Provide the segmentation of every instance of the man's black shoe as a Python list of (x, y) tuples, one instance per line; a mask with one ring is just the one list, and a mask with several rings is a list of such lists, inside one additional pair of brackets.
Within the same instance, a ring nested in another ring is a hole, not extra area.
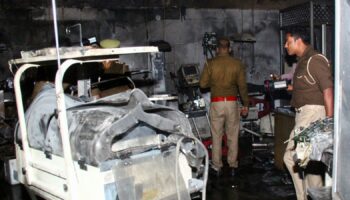
[(221, 177), (223, 174), (221, 169), (218, 169), (210, 168), (210, 171), (209, 172), (211, 176), (217, 177)]
[(231, 167), (230, 166), (230, 171), (229, 172), (231, 177), (236, 177), (238, 173), (236, 172), (238, 172), (237, 168)]

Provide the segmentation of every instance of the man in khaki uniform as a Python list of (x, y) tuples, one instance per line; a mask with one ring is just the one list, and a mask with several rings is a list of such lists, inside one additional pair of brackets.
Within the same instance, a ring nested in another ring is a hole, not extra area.
[(237, 100), (238, 90), (243, 102), (242, 115), (247, 115), (249, 101), (247, 91), (246, 76), (244, 67), (240, 60), (234, 58), (229, 55), (230, 47), (230, 41), (226, 38), (220, 38), (216, 50), (218, 55), (214, 58), (207, 61), (202, 72), (200, 80), (200, 88), (210, 88), (211, 94), (210, 115), (212, 138), (212, 168), (217, 172), (217, 176), (221, 174), (221, 168), (223, 167), (222, 158), (222, 138), (224, 134), (226, 134), (228, 143), (228, 152), (227, 159), (228, 163), (231, 168), (231, 175), (234, 175), (234, 171), (238, 166), (237, 158), (238, 152), (238, 140), (240, 124), (239, 107)]
[[(301, 29), (287, 31), (285, 47), (289, 55), (295, 55), (299, 58), (297, 64), (293, 78), (293, 87), (291, 104), (296, 110), (295, 126), (291, 133), (290, 138), (295, 136), (294, 130), (297, 130), (300, 126), (306, 128), (311, 123), (317, 120), (333, 116), (333, 81), (329, 64), (327, 59), (323, 55), (318, 53), (308, 44), (309, 36), (309, 32)], [(310, 187), (320, 187), (323, 185), (321, 176), (312, 173), (316, 168), (314, 164), (318, 162), (311, 162), (310, 161), (304, 172), (305, 172), (304, 180), (299, 175), (293, 156), (295, 155), (294, 142), (292, 139), (288, 144), (284, 156), (284, 161), (292, 177), (298, 200), (307, 200), (306, 189)]]

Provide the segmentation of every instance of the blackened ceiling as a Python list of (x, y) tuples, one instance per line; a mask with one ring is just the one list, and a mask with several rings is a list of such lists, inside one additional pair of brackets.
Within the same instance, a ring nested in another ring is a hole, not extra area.
[[(304, 3), (309, 1), (307, 0), (56, 0), (56, 7), (66, 7), (81, 8), (90, 7), (98, 9), (111, 9), (109, 10), (117, 9), (115, 10), (124, 9), (138, 9), (161, 8), (219, 8), (224, 9), (228, 8), (249, 9), (282, 9), (299, 4)], [(52, 2), (51, 0), (0, 0), (2, 9), (34, 9), (40, 7), (50, 7)]]

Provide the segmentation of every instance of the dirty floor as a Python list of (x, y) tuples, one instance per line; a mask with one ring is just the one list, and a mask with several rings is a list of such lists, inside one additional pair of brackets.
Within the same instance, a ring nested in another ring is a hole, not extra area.
[[(251, 143), (251, 137), (240, 137), (240, 148), (239, 159), (240, 163), (236, 174), (233, 178), (229, 174), (229, 170), (227, 166), (224, 167), (222, 176), (218, 178), (215, 176), (210, 175), (209, 177), (207, 189), (207, 200), (277, 200), (291, 200), (295, 199), (295, 193), (290, 178), (287, 173), (276, 169), (273, 162), (273, 154), (271, 146), (264, 149), (253, 149)], [(23, 186), (19, 185), (11, 186), (3, 179), (3, 174), (0, 177), (0, 199), (11, 200), (25, 200), (30, 199)], [(0, 168), (3, 173), (3, 163)], [(200, 199), (200, 197), (198, 196), (193, 199)], [(271, 142), (268, 138), (265, 142)]]

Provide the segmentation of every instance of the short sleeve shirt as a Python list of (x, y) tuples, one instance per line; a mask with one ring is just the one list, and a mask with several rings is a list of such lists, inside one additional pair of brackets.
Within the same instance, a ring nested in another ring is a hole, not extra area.
[(334, 85), (330, 66), (328, 60), (322, 54), (318, 54), (311, 46), (308, 46), (303, 55), (299, 58), (295, 72), (293, 78), (293, 92), (291, 104), (292, 106), (297, 108), (301, 107), (305, 105), (324, 105), (323, 91), (328, 88), (333, 88)]
[(200, 87), (205, 88), (210, 88), (211, 93), (211, 97), (226, 96), (236, 96), (240, 94), (244, 106), (248, 106), (249, 102), (247, 86), (246, 81), (245, 67), (239, 59), (234, 58), (229, 55), (219, 55), (212, 59), (208, 60), (203, 69), (200, 80)]

